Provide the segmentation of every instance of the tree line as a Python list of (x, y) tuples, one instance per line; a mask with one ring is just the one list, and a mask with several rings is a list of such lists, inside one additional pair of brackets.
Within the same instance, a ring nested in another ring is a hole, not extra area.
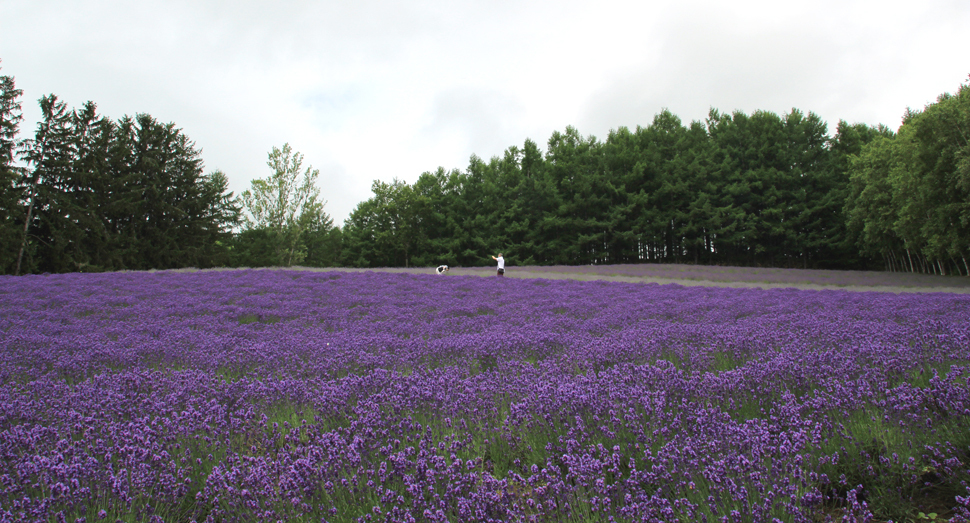
[(544, 154), (531, 139), (486, 162), (473, 155), (466, 170), (424, 172), (414, 184), (374, 181), (370, 200), (360, 203), (343, 226), (343, 264), (364, 267), (448, 264), (487, 265), (487, 253), (503, 251), (511, 262), (524, 265), (561, 264), (676, 263), (840, 269), (879, 269), (940, 274), (970, 274), (970, 145), (970, 87), (962, 84), (956, 94), (944, 94), (920, 111), (907, 110), (898, 134), (885, 127), (839, 122), (832, 137), (820, 117), (794, 109), (784, 116), (765, 111), (724, 113), (712, 109), (705, 121), (687, 124), (665, 109), (646, 127), (615, 129), (602, 142), (571, 127), (550, 137)]
[(451, 264), (472, 265), (484, 263), (482, 253), (501, 251), (518, 264), (605, 264), (650, 262), (798, 267), (863, 267), (866, 263), (849, 238), (842, 210), (848, 185), (846, 159), (877, 136), (892, 136), (888, 129), (841, 123), (834, 139), (826, 136), (826, 125), (816, 115), (795, 110), (783, 116), (768, 112), (722, 114), (712, 110), (706, 122), (686, 124), (665, 109), (646, 128), (612, 130), (604, 142), (570, 128), (552, 133), (544, 155), (531, 139), (486, 162), (473, 156), (467, 170), (424, 172), (414, 184), (374, 182), (373, 197), (356, 208), (343, 228), (345, 263), (358, 266)]
[(545, 152), (530, 138), (486, 162), (473, 155), (467, 168), (424, 172), (415, 183), (373, 181), (371, 198), (359, 203), (341, 228), (332, 223), (316, 185), (318, 170), (303, 167), (303, 156), (288, 145), (271, 149), (267, 164), (272, 174), (237, 197), (227, 190), (227, 177), (219, 171), (204, 174), (200, 150), (173, 124), (162, 124), (146, 113), (113, 121), (98, 114), (92, 101), (75, 111), (51, 94), (39, 100), (43, 117), (31, 139), (18, 139), (21, 93), (10, 76), (0, 78), (0, 272), (13, 273), (230, 266), (469, 266), (490, 264), (487, 254), (502, 251), (512, 264), (556, 264), (677, 263), (845, 269), (881, 269), (946, 274), (970, 274), (967, 258), (970, 247), (970, 88), (964, 85), (920, 111), (908, 110), (899, 131), (840, 121), (831, 137), (819, 116), (794, 109), (783, 116), (767, 111), (723, 113), (712, 109), (705, 121), (684, 122), (665, 109), (646, 127), (615, 129), (602, 141), (570, 127), (549, 137)]
[[(226, 264), (232, 225), (240, 212), (223, 173), (203, 174), (199, 149), (175, 124), (162, 124), (146, 113), (113, 121), (99, 114), (93, 101), (73, 110), (52, 94), (39, 100), (42, 117), (32, 139), (16, 139), (21, 118), (19, 96), (12, 77), (4, 76), (0, 78), (0, 230), (0, 266), (6, 274), (211, 266)], [(26, 166), (14, 163), (19, 158)]]
[(162, 123), (146, 113), (112, 120), (100, 114), (92, 101), (75, 110), (52, 94), (38, 100), (42, 115), (32, 138), (19, 138), (22, 115), (21, 91), (12, 76), (0, 76), (0, 274), (253, 266), (287, 266), (297, 264), (331, 266), (340, 263), (340, 231), (323, 209), (325, 204), (315, 183), (319, 172), (309, 167), (302, 171), (303, 156), (286, 145), (271, 150), (268, 163), (273, 175), (252, 182), (252, 188), (238, 197), (228, 190), (228, 177), (220, 171), (205, 173), (200, 149), (174, 123)]

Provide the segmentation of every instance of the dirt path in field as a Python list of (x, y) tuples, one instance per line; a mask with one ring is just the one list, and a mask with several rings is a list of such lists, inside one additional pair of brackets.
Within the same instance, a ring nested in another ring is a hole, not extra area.
[[(923, 278), (928, 284), (889, 285), (885, 284), (825, 284), (801, 282), (733, 281), (613, 274), (605, 274), (591, 271), (583, 272), (583, 267), (571, 267), (569, 272), (561, 270), (552, 270), (541, 267), (530, 266), (528, 267), (508, 267), (506, 277), (512, 278), (537, 278), (554, 280), (571, 279), (585, 281), (606, 281), (634, 283), (676, 284), (686, 286), (702, 286), (769, 289), (778, 288), (794, 288), (802, 290), (839, 290), (859, 292), (926, 293), (936, 292), (970, 294), (970, 278), (942, 277)], [(434, 274), (434, 268), (381, 268), (365, 269), (339, 268), (323, 269), (299, 267), (299, 270), (356, 272), (367, 271), (393, 272), (415, 274)], [(494, 267), (472, 267), (470, 268), (452, 268), (446, 276), (467, 276), (496, 277)], [(884, 278), (893, 278), (891, 274)]]

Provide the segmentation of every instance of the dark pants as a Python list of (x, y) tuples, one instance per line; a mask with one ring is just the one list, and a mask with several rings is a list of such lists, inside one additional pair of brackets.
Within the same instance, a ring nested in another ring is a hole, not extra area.
[(503, 277), (504, 275), (504, 269), (498, 269), (497, 272), (497, 276), (499, 277)]

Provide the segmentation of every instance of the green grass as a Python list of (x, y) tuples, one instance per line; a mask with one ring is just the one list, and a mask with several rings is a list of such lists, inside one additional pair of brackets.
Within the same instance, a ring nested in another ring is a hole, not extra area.
[(243, 325), (255, 323), (272, 324), (276, 324), (282, 320), (281, 316), (269, 314), (266, 315), (262, 314), (246, 314), (241, 316), (237, 319), (238, 323)]

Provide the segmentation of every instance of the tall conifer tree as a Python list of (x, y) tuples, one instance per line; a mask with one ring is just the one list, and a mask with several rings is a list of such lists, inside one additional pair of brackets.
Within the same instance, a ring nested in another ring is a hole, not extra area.
[(0, 78), (0, 274), (13, 272), (21, 236), (19, 223), (22, 219), (22, 210), (23, 190), (20, 184), (22, 177), (22, 171), (15, 163), (15, 156), (19, 142), (17, 138), (22, 117), (20, 97), (23, 91), (16, 88), (15, 78), (3, 74)]

